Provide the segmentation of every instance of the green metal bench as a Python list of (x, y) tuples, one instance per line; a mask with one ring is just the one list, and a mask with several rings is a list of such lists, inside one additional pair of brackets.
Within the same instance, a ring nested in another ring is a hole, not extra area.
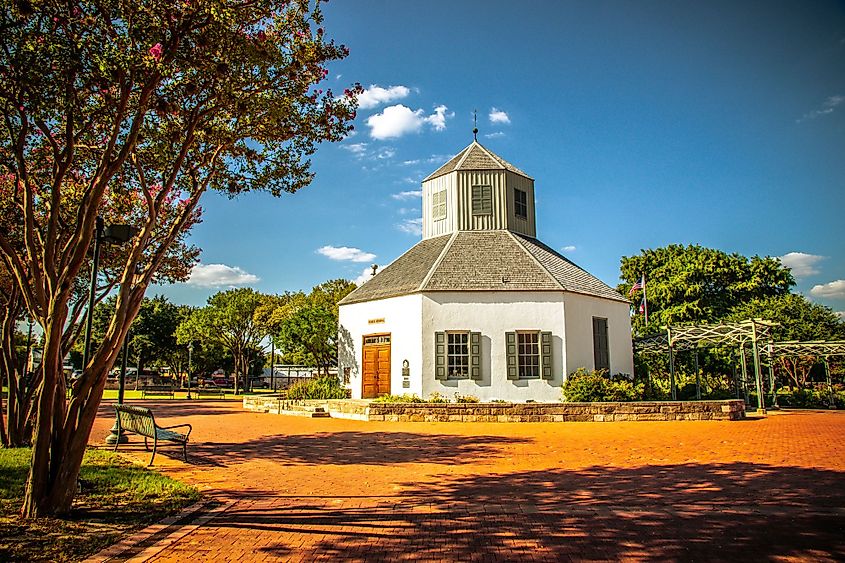
[(218, 388), (192, 388), (191, 392), (196, 398), (200, 398), (204, 396), (209, 397), (215, 397), (221, 399), (225, 399), (225, 390)]
[[(116, 404), (115, 407), (118, 430), (134, 433), (143, 436), (145, 449), (149, 451), (148, 439), (153, 439), (152, 455), (148, 465), (152, 465), (157, 450), (158, 442), (163, 440), (182, 444), (185, 462), (187, 462), (186, 446), (193, 427), (189, 424), (185, 424), (166, 427), (161, 427), (156, 424), (152, 411), (144, 407)], [(187, 433), (173, 431), (178, 428), (187, 428)], [(114, 452), (116, 451), (120, 441), (115, 442)]]
[(157, 396), (175, 398), (174, 388), (172, 386), (164, 385), (157, 385), (155, 386), (147, 386), (142, 388), (142, 398)]

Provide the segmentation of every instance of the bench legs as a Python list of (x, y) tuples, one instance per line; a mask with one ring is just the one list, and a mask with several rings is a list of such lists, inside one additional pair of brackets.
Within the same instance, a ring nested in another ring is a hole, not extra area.
[[(147, 466), (148, 467), (152, 466), (156, 454), (157, 448), (157, 439), (153, 437), (153, 441), (152, 454), (150, 460)], [(187, 453), (187, 440), (183, 444), (183, 457), (186, 463), (188, 462)], [(148, 442), (148, 438), (144, 435), (144, 445), (146, 451), (150, 451)], [(116, 442), (113, 451), (116, 451), (119, 444), (119, 442)]]

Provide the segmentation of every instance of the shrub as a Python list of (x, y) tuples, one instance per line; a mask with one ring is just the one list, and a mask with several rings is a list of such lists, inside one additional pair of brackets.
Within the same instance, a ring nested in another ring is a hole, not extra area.
[(449, 402), (447, 398), (443, 397), (439, 392), (432, 392), (426, 402), (431, 403), (445, 403)]
[(478, 397), (471, 395), (461, 395), (456, 392), (454, 396), (455, 396), (455, 403), (479, 403)]
[(383, 403), (424, 403), (425, 401), (416, 394), (404, 394), (400, 395), (383, 395), (377, 398), (372, 402)]
[(346, 388), (340, 385), (340, 380), (335, 376), (330, 376), (323, 375), (314, 378), (296, 382), (288, 388), (287, 395), (289, 399), (341, 399), (346, 398), (347, 394)]
[(624, 376), (610, 377), (605, 370), (589, 371), (585, 368), (579, 368), (569, 375), (562, 388), (563, 400), (571, 402), (605, 402), (610, 401), (615, 402), (640, 400), (644, 391), (643, 383), (636, 384)]

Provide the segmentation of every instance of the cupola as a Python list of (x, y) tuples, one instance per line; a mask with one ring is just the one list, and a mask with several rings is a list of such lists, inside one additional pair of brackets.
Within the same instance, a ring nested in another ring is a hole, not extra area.
[(536, 238), (534, 180), (524, 172), (490, 151), (474, 140), (471, 144), (422, 181), (423, 205), (423, 240), (459, 231), (475, 231), (506, 230)]

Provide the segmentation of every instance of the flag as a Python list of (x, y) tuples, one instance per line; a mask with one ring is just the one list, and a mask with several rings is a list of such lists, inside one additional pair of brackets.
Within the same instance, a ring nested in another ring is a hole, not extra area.
[(640, 304), (639, 309), (639, 313), (642, 314), (645, 312), (645, 300), (643, 299)]
[(634, 292), (641, 289), (644, 289), (645, 285), (645, 281), (644, 274), (643, 274), (640, 280), (639, 280), (633, 285), (629, 291), (629, 296), (633, 295)]

